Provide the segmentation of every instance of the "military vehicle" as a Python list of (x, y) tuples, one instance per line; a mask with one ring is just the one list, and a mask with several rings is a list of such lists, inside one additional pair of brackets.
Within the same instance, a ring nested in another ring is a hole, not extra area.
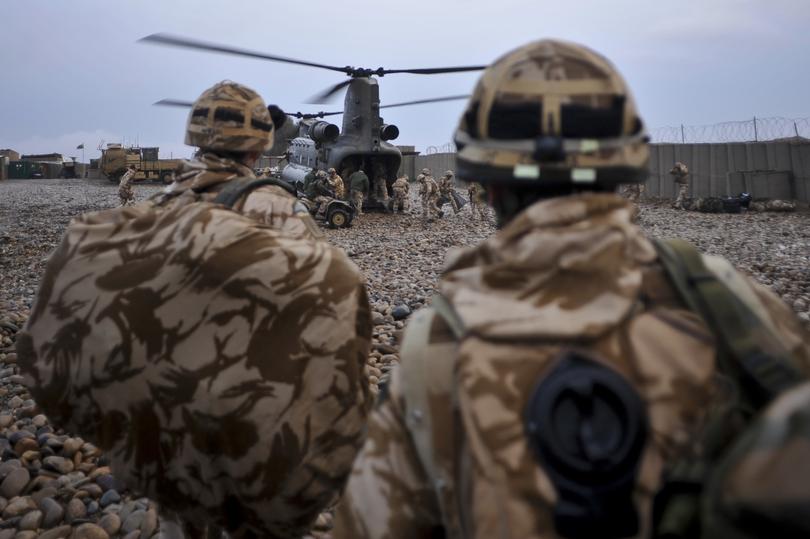
[[(363, 169), (371, 181), (383, 176), (391, 195), (391, 187), (401, 163), (402, 152), (390, 142), (398, 138), (399, 130), (394, 124), (386, 124), (380, 114), (380, 109), (432, 103), (461, 99), (467, 99), (468, 94), (380, 105), (378, 76), (403, 73), (426, 75), (478, 71), (484, 69), (485, 65), (450, 67), (403, 69), (368, 68), (348, 66), (340, 67), (293, 59), (164, 34), (153, 34), (140, 40), (144, 42), (255, 58), (328, 70), (342, 73), (350, 77), (308, 100), (314, 103), (323, 102), (345, 88), (346, 92), (343, 110), (334, 112), (298, 113), (288, 115), (300, 120), (297, 125), (291, 121), (286, 122), (281, 135), (285, 140), (288, 163), (281, 172), (281, 178), (293, 185), (300, 185), (305, 175), (314, 168), (322, 170), (333, 168), (347, 181), (352, 172)], [(190, 107), (192, 102), (166, 99), (155, 104)], [(343, 114), (342, 129), (322, 118)], [(368, 196), (363, 208), (374, 209), (376, 200)]]
[(155, 147), (148, 148), (132, 147), (126, 147), (118, 143), (108, 143), (106, 149), (102, 149), (102, 154), (100, 162), (101, 172), (111, 181), (118, 182), (123, 174), (130, 165), (134, 165), (137, 171), (134, 177), (134, 181), (159, 181), (163, 183), (171, 183), (174, 171), (183, 160), (177, 159), (158, 159), (159, 148)]

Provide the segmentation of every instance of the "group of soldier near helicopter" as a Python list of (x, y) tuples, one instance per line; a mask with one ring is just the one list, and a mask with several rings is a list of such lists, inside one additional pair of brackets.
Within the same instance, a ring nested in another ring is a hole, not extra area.
[[(401, 347), (401, 361), (373, 404), (365, 368), (372, 330), (364, 277), (341, 250), (329, 244), (296, 198), (274, 179), (255, 179), (251, 165), (272, 142), (275, 121), (256, 92), (227, 80), (202, 93), (189, 115), (186, 143), (201, 148), (170, 188), (147, 202), (76, 218), (51, 259), (28, 324), (18, 340), (18, 360), (31, 392), (55, 424), (88, 438), (105, 450), (117, 479), (160, 504), (167, 536), (172, 521), (189, 536), (296, 537), (306, 534), (322, 511), (335, 510), (334, 538), (447, 538), (796, 537), (810, 534), (809, 508), (810, 338), (794, 313), (774, 294), (717, 257), (703, 255), (683, 241), (650, 241), (633, 221), (634, 204), (614, 193), (620, 184), (641, 184), (648, 174), (648, 139), (629, 89), (611, 62), (583, 45), (542, 39), (507, 53), (484, 70), (455, 132), (458, 177), (485, 185), (501, 229), (479, 245), (450, 255), (431, 305), (411, 317)], [(430, 201), (438, 187), (424, 170), (421, 182)]]
[[(383, 208), (390, 212), (409, 213), (410, 191), (409, 177), (406, 175), (399, 177), (392, 183), (390, 197), (385, 178), (381, 175), (376, 175), (372, 185), (364, 170), (358, 170), (351, 173), (348, 179), (348, 191), (343, 179), (333, 167), (326, 171), (313, 169), (305, 176), (302, 189), (305, 196), (317, 204), (317, 216), (324, 216), (330, 199), (347, 199), (353, 206), (358, 215), (362, 215), (363, 200), (369, 195), (377, 200)], [(431, 222), (444, 215), (439, 203), (444, 196), (456, 214), (462, 209), (454, 196), (455, 192), (454, 172), (450, 170), (446, 171), (437, 183), (429, 169), (425, 167), (417, 177), (419, 188), (418, 194), (421, 205), (423, 222)], [(469, 182), (468, 191), (471, 215), (473, 219), (477, 216), (481, 220), (488, 220), (483, 194), (483, 188), (478, 182)]]

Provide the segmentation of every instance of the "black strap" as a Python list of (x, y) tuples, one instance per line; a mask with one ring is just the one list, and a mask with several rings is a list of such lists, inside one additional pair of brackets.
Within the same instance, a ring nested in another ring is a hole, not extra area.
[(261, 178), (257, 179), (251, 178), (237, 178), (228, 181), (225, 186), (217, 195), (213, 202), (231, 208), (242, 198), (258, 188), (269, 185), (274, 185), (283, 188), (292, 195), (296, 197), (296, 189), (288, 183), (284, 181), (272, 178)]

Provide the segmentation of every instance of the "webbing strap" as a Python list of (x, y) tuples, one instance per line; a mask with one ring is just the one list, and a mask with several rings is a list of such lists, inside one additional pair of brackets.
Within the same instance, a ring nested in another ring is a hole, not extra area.
[(723, 353), (719, 354), (720, 369), (734, 379), (741, 381), (747, 399), (757, 410), (781, 392), (793, 386), (803, 378), (792, 362), (789, 353), (769, 328), (749, 306), (739, 298), (712, 272), (707, 268), (699, 251), (683, 240), (673, 239), (664, 241), (656, 240), (655, 244), (662, 264), (680, 296), (691, 309), (702, 317), (718, 340), (718, 345)]
[(455, 502), (455, 488), (452, 477), (444, 475), (444, 468), (441, 464), (452, 458), (453, 454), (443, 454), (448, 448), (435, 445), (433, 438), (436, 421), (440, 425), (451, 425), (455, 410), (451, 407), (441, 409), (430, 406), (431, 393), (442, 394), (454, 394), (454, 377), (453, 372), (456, 342), (429, 345), (430, 334), (437, 311), (434, 304), (434, 309), (425, 309), (415, 314), (410, 321), (401, 346), (401, 362), (399, 367), (402, 378), (402, 390), (405, 402), (405, 422), (428, 480), (434, 488), (445, 528), (446, 537), (450, 539), (460, 538), (460, 524)]
[(654, 509), (655, 537), (671, 539), (696, 537), (700, 535), (700, 516), (702, 492), (707, 475), (721, 457), (728, 444), (737, 434), (739, 412), (746, 416), (762, 408), (778, 394), (801, 381), (803, 377), (791, 362), (790, 355), (778, 340), (760, 305), (755, 305), (755, 295), (748, 285), (739, 279), (727, 285), (725, 280), (737, 274), (722, 277), (716, 266), (709, 267), (699, 251), (682, 239), (654, 240), (662, 266), (686, 306), (703, 319), (717, 339), (718, 370), (737, 386), (739, 399), (711, 412), (704, 431), (703, 452), (700, 456), (682, 458), (671, 464), (665, 481), (655, 500)]
[(231, 208), (242, 198), (258, 188), (269, 185), (274, 185), (284, 189), (294, 196), (296, 195), (296, 189), (284, 181), (272, 178), (261, 178), (257, 179), (249, 178), (237, 178), (228, 181), (225, 186), (217, 195), (213, 202)]
[(439, 294), (437, 294), (432, 297), (431, 305), (439, 316), (444, 320), (456, 339), (459, 340), (465, 335), (465, 330), (463, 322), (457, 313), (455, 309), (445, 297)]

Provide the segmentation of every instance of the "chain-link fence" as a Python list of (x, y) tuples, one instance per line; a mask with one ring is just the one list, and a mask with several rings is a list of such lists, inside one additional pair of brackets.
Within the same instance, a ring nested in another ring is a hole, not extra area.
[(778, 117), (760, 118), (754, 117), (750, 120), (726, 122), (704, 125), (686, 125), (662, 127), (649, 130), (652, 143), (718, 143), (771, 141), (798, 138), (810, 138), (810, 118), (790, 118)]

